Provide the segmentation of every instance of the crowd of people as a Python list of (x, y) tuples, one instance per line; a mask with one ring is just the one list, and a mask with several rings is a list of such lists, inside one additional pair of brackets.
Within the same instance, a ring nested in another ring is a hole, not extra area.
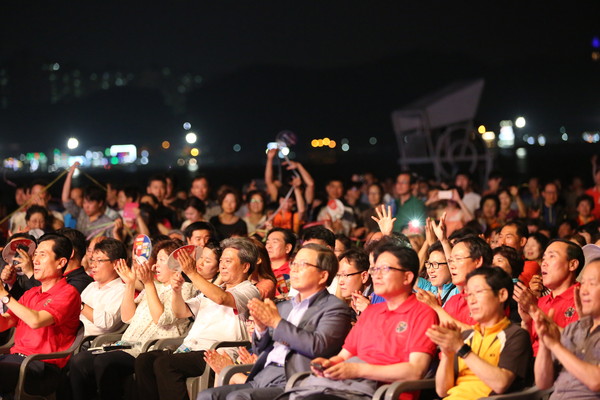
[[(187, 188), (181, 188), (172, 174), (151, 176), (144, 188), (95, 181), (83, 188), (73, 184), (78, 163), (66, 171), (59, 204), (51, 199), (48, 183), (37, 180), (15, 190), (16, 209), (6, 218), (0, 292), (3, 311), (0, 320), (3, 341), (15, 340), (9, 354), (0, 355), (0, 395), (7, 399), (15, 389), (21, 363), (28, 355), (63, 351), (71, 346), (81, 323), (86, 337), (121, 332), (123, 337), (110, 348), (89, 348), (86, 342), (69, 358), (31, 362), (27, 378), (28, 392), (37, 393), (57, 391), (59, 399), (189, 399), (186, 378), (200, 376), (208, 365), (219, 375), (225, 366), (237, 363), (254, 364), (249, 374), (239, 373), (223, 385), (201, 391), (197, 399), (368, 399), (384, 383), (435, 377), (435, 390), (440, 398), (471, 399), (523, 390), (534, 385), (541, 389), (553, 388), (552, 399), (600, 398), (600, 171), (592, 158), (594, 186), (586, 190), (580, 177), (565, 185), (558, 180), (541, 181), (534, 176), (519, 185), (496, 171), (479, 191), (469, 173), (459, 172), (451, 182), (435, 182), (401, 170), (394, 180), (380, 180), (371, 173), (327, 180), (321, 189), (301, 162), (284, 161), (285, 173), (276, 173), (277, 149), (268, 151), (264, 179), (252, 181), (241, 189), (225, 185), (213, 190), (208, 177), (198, 174)], [(144, 344), (161, 338), (182, 338), (178, 349), (155, 349)], [(216, 342), (251, 340), (251, 348), (210, 349)], [(295, 372), (312, 371), (310, 376), (286, 392), (286, 383)], [(147, 258), (139, 257), (135, 245), (144, 236), (150, 239), (151, 251)], [(407, 392), (400, 398), (417, 399), (420, 392)], [(194, 246), (190, 252), (177, 250), (186, 245)]]

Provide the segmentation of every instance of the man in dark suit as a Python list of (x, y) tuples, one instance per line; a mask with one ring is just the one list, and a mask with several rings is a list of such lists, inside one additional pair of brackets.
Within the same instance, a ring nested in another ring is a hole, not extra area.
[(198, 400), (214, 399), (238, 399), (271, 400), (283, 392), (287, 378), (297, 372), (309, 370), (310, 360), (316, 357), (331, 357), (340, 350), (345, 338), (351, 327), (351, 315), (350, 310), (345, 303), (328, 293), (326, 289), (337, 273), (338, 263), (334, 253), (326, 247), (314, 244), (309, 244), (302, 247), (291, 264), (291, 286), (300, 293), (294, 298), (276, 305), (268, 299), (264, 302), (254, 299), (247, 304), (256, 324), (253, 339), (253, 349), (259, 356), (245, 384), (225, 386), (206, 390), (198, 395)]

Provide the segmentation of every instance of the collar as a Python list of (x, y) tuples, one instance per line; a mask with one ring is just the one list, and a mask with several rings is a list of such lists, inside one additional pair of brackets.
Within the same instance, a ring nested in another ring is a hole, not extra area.
[(382, 304), (386, 305), (381, 307), (381, 312), (382, 314), (386, 313), (405, 314), (409, 312), (417, 307), (421, 304), (417, 299), (415, 294), (411, 293), (403, 303), (399, 305), (396, 309), (390, 310), (387, 306), (387, 298), (385, 303)]
[(320, 296), (322, 294), (328, 290), (324, 289), (322, 290), (317, 292), (301, 301), (299, 300), (300, 296), (300, 294), (297, 295), (290, 300), (291, 302), (292, 307), (294, 307), (300, 304), (307, 303), (308, 303), (308, 306), (312, 306), (312, 305)]
[(48, 290), (44, 292), (42, 292), (42, 286), (36, 286), (32, 289), (34, 289), (38, 291), (38, 293), (48, 294), (52, 294), (59, 291), (63, 290), (64, 287), (68, 284), (66, 280), (67, 279), (63, 277), (53, 286)]
[(577, 282), (571, 286), (566, 290), (558, 296), (554, 296), (552, 292), (548, 295), (550, 299), (554, 300), (555, 299), (564, 298), (568, 300), (574, 298), (574, 288), (580, 284)]
[(496, 334), (503, 330), (511, 324), (511, 321), (505, 316), (503, 319), (491, 327), (486, 328), (483, 332), (479, 323), (475, 324), (473, 328), (473, 329), (478, 332), (483, 336), (492, 334)]

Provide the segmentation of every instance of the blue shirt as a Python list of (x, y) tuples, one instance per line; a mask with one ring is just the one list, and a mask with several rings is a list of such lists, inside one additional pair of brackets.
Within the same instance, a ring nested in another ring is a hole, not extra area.
[[(442, 292), (440, 298), (443, 299), (443, 304), (449, 299), (456, 294), (460, 293), (459, 288), (450, 282), (442, 285)], [(438, 288), (429, 281), (421, 277), (418, 277), (418, 281), (417, 286), (421, 289), (428, 291), (438, 296)]]

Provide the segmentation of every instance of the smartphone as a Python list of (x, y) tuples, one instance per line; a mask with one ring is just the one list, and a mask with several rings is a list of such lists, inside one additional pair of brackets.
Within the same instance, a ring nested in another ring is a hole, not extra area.
[(314, 362), (311, 362), (310, 365), (312, 367), (320, 372), (323, 372), (324, 370), (324, 368), (322, 364)]
[(450, 190), (440, 190), (438, 193), (438, 198), (441, 199), (452, 199), (452, 191)]

